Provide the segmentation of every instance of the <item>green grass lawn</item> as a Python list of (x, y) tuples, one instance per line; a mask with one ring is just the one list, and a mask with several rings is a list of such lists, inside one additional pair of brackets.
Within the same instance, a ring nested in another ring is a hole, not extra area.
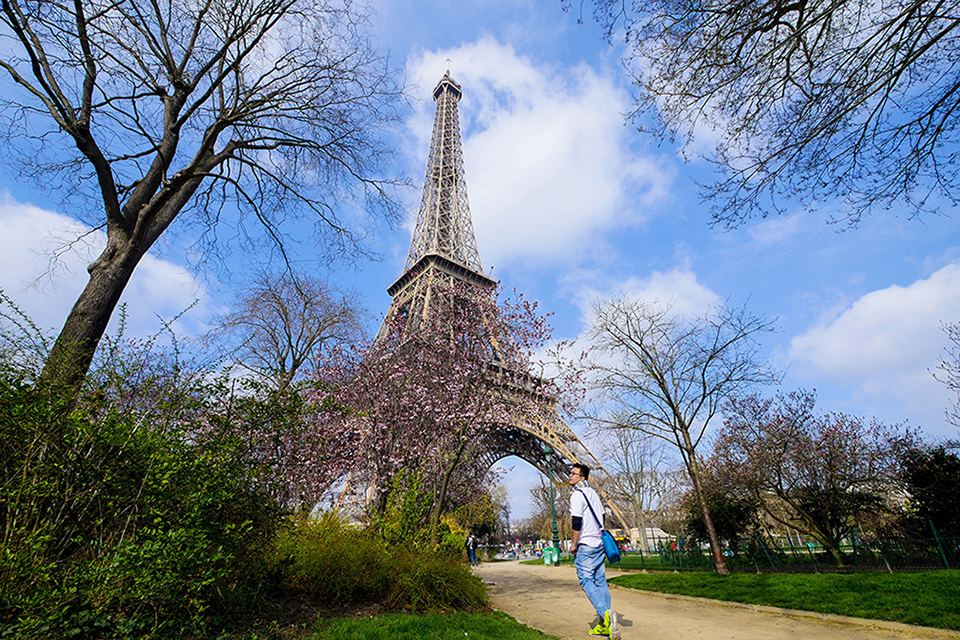
[(420, 615), (398, 614), (384, 614), (366, 618), (322, 619), (307, 640), (461, 640), (468, 638), (472, 640), (556, 640), (556, 638), (521, 624), (509, 616), (500, 612), (473, 614), (458, 613), (446, 615), (440, 614)]
[(629, 588), (810, 611), (960, 630), (960, 571), (936, 571), (919, 573), (801, 574), (739, 574), (720, 576), (712, 573), (654, 574), (633, 574), (612, 578), (610, 582)]

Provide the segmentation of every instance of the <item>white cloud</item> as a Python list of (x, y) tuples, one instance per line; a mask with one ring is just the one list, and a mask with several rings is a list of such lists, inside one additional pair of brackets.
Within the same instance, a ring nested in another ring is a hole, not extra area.
[(841, 383), (879, 405), (897, 399), (911, 414), (900, 418), (908, 418), (933, 432), (950, 430), (943, 425), (942, 410), (947, 406), (949, 395), (945, 387), (932, 378), (930, 372), (937, 364), (947, 340), (941, 329), (941, 323), (960, 320), (960, 262), (939, 269), (926, 279), (919, 280), (906, 287), (896, 285), (864, 295), (832, 320), (820, 324), (793, 338), (790, 343), (790, 356), (801, 368), (802, 376), (809, 380), (828, 378)]
[(749, 228), (748, 233), (753, 239), (762, 245), (768, 245), (784, 243), (792, 239), (803, 230), (802, 219), (800, 215), (792, 215), (790, 216), (780, 216), (767, 219)]
[[(105, 245), (105, 235), (66, 216), (14, 201), (6, 194), (0, 197), (0, 227), (5, 231), (0, 237), (0, 286), (41, 329), (55, 332), (59, 329), (89, 279), (85, 268), (100, 252)], [(196, 319), (206, 317), (210, 311), (210, 302), (205, 290), (186, 269), (147, 254), (136, 269), (121, 299), (127, 306), (128, 323), (127, 332), (130, 337), (151, 335), (161, 327), (160, 318), (168, 322), (198, 299), (198, 307), (174, 329), (182, 335), (202, 330)], [(115, 321), (107, 331), (116, 331)]]
[(697, 280), (696, 274), (688, 269), (681, 268), (666, 272), (654, 271), (650, 276), (641, 279), (633, 278), (624, 283), (623, 288), (627, 295), (641, 300), (658, 302), (669, 306), (673, 312), (679, 315), (698, 315), (718, 306), (723, 302), (720, 296)]
[(620, 282), (609, 282), (609, 274), (601, 272), (577, 272), (565, 278), (565, 286), (572, 291), (577, 304), (585, 314), (589, 313), (595, 300), (623, 296), (670, 308), (674, 314), (690, 316), (702, 314), (722, 303), (721, 297), (709, 288), (698, 281), (696, 273), (686, 267), (678, 267), (669, 271), (655, 271), (646, 277), (638, 277), (634, 276)]
[(422, 164), (428, 147), (434, 105), (428, 93), (443, 74), (449, 57), (452, 77), (464, 87), (460, 110), (468, 187), (478, 244), (486, 266), (502, 267), (517, 260), (539, 264), (570, 263), (602, 245), (602, 233), (644, 221), (651, 204), (664, 200), (673, 175), (658, 158), (637, 156), (628, 148), (630, 129), (624, 126), (624, 112), (629, 109), (629, 98), (613, 79), (583, 65), (562, 71), (539, 67), (488, 37), (453, 50), (430, 52), (410, 61), (411, 76), (420, 79), (426, 97), (422, 110), (410, 123), (419, 139), (418, 162)]
[(7, 195), (0, 203), (0, 225), (5, 231), (0, 237), (0, 287), (43, 329), (58, 329), (87, 281), (86, 265), (93, 260), (103, 243), (95, 234), (86, 236), (61, 253), (67, 243), (82, 236), (89, 229), (72, 219), (28, 205), (15, 203)]
[(589, 333), (593, 320), (595, 304), (606, 300), (624, 297), (644, 302), (660, 308), (667, 308), (671, 314), (679, 316), (698, 316), (718, 307), (723, 301), (716, 293), (698, 281), (695, 273), (685, 267), (679, 267), (667, 272), (655, 271), (645, 278), (633, 277), (612, 283), (609, 274), (598, 271), (578, 271), (566, 277), (564, 284), (581, 313), (581, 326), (579, 335), (571, 342), (565, 345), (559, 354), (552, 353), (553, 345), (535, 355), (534, 360), (545, 366), (544, 375), (549, 378), (560, 374), (555, 365), (555, 357), (567, 360), (576, 360), (581, 352), (589, 348), (592, 343)]

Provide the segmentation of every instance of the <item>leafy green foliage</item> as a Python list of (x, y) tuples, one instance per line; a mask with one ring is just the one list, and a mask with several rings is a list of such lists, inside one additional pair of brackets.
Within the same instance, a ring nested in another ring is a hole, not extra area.
[(388, 589), (390, 568), (386, 562), (386, 546), (370, 532), (348, 526), (334, 514), (327, 513), (317, 519), (301, 518), (293, 522), (278, 536), (274, 553), (276, 564), (285, 570), (284, 585), (294, 591), (311, 596), (319, 601), (341, 606), (383, 599)]
[[(25, 320), (0, 331), (0, 416), (0, 531), (0, 636), (14, 639), (211, 637), (244, 623), (244, 614), (270, 595), (293, 593), (327, 608), (369, 602), (409, 611), (480, 610), (487, 606), (483, 585), (461, 559), (463, 537), (445, 527), (438, 534), (439, 544), (431, 544), (424, 524), (429, 497), (416, 476), (399, 476), (389, 507), (367, 532), (347, 525), (330, 515), (281, 526), (291, 509), (316, 503), (316, 496), (344, 470), (337, 464), (354, 444), (319, 416), (343, 411), (320, 396), (309, 401), (293, 386), (283, 393), (235, 380), (208, 363), (186, 365), (175, 343), (164, 351), (153, 339), (136, 343), (107, 337), (85, 387), (66, 396), (36, 383), (37, 375), (22, 363), (42, 361), (43, 340), (23, 337), (36, 329)], [(0, 312), (6, 326), (21, 316)]]
[(280, 508), (256, 483), (240, 442), (213, 431), (204, 431), (194, 422), (144, 424), (138, 412), (122, 413), (103, 395), (84, 399), (70, 412), (57, 396), (6, 376), (0, 379), (0, 478), (5, 496), (0, 517), (4, 538), (0, 567), (0, 624), (15, 637), (133, 637), (199, 631), (217, 624), (218, 615), (238, 599), (243, 600), (256, 590), (265, 567), (261, 557), (279, 522)]
[(442, 550), (431, 553), (420, 553), (410, 550), (395, 553), (392, 561), (395, 578), (386, 601), (389, 608), (395, 610), (407, 610), (415, 612), (446, 611), (479, 611), (488, 607), (485, 587), (479, 578), (473, 575), (459, 556)]
[(371, 514), (370, 528), (386, 545), (411, 545), (416, 548), (423, 548), (429, 544), (430, 532), (427, 523), (427, 514), (432, 504), (432, 495), (425, 485), (421, 474), (402, 470), (391, 477), (386, 495), (384, 508)]
[(291, 522), (278, 538), (274, 553), (274, 563), (283, 573), (282, 584), (292, 592), (306, 595), (329, 606), (344, 607), (370, 602), (384, 603), (388, 609), (418, 612), (479, 611), (487, 607), (485, 588), (479, 578), (473, 575), (459, 553), (453, 553), (443, 547), (415, 546), (399, 541), (395, 544), (386, 542), (375, 528), (362, 529), (345, 524), (336, 514), (328, 513), (316, 518), (301, 518)]
[(941, 536), (960, 536), (960, 457), (942, 447), (938, 447), (927, 451), (912, 448), (904, 457), (904, 477), (913, 512), (911, 523), (914, 529), (928, 533), (931, 520)]

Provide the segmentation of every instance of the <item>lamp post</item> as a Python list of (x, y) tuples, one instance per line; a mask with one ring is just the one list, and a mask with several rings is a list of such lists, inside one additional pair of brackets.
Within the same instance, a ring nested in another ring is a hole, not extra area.
[(559, 566), (560, 562), (560, 547), (559, 536), (556, 518), (554, 494), (554, 484), (552, 478), (552, 449), (548, 444), (544, 443), (544, 447), (547, 460), (547, 476), (550, 489), (551, 514), (552, 520), (553, 547), (556, 549), (556, 555), (554, 561), (554, 566)]

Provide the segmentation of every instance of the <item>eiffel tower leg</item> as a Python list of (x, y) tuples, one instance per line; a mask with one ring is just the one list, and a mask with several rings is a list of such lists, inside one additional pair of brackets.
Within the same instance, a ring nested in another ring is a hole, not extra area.
[[(570, 466), (574, 464), (583, 463), (607, 478), (609, 482), (623, 491), (616, 480), (569, 427), (555, 416), (553, 422), (539, 422), (534, 427), (527, 424), (501, 430), (494, 439), (486, 443), (486, 461), (489, 466), (501, 459), (512, 455), (524, 460), (532, 465), (559, 487), (566, 486)], [(601, 488), (599, 492), (604, 502), (625, 528), (629, 522), (615, 501)]]

